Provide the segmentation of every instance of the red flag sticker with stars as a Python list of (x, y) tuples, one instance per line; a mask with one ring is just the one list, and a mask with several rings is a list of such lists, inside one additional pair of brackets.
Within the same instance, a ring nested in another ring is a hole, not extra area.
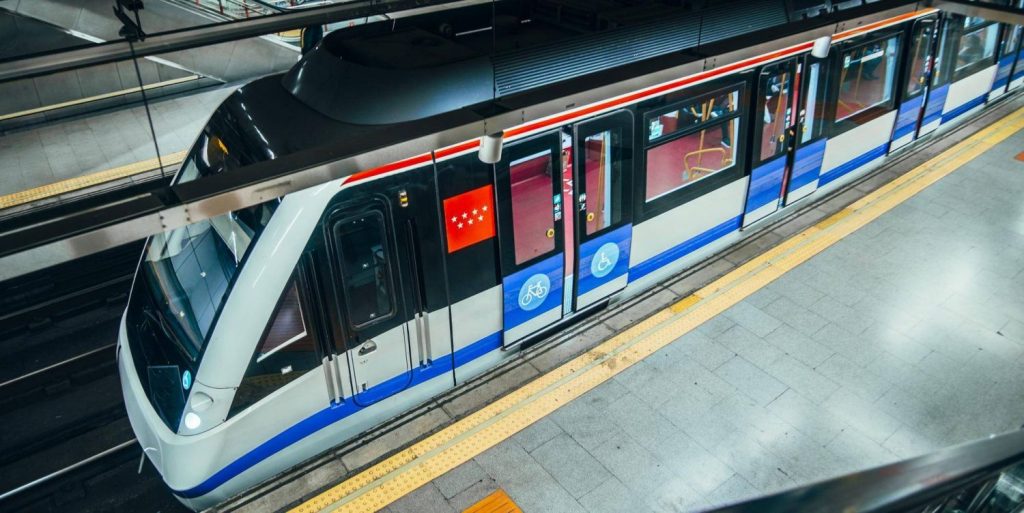
[(493, 199), (493, 185), (487, 185), (443, 200), (448, 251), (451, 253), (490, 238), (496, 235)]

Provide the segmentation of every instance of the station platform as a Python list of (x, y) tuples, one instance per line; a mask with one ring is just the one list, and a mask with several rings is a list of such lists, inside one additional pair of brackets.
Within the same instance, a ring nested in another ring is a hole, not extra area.
[(380, 511), (393, 512), (513, 511), (605, 512), (626, 511), (684, 511), (714, 507), (881, 465), (1020, 427), (1024, 419), (1019, 403), (1024, 389), (1024, 245), (1024, 111), (1017, 102), (1011, 114), (903, 172), (885, 170), (830, 200), (850, 203), (832, 211), (825, 204), (706, 263), (700, 268), (566, 334), (561, 343), (526, 349), (523, 359), (340, 449), (263, 489), (218, 509), (239, 511)]

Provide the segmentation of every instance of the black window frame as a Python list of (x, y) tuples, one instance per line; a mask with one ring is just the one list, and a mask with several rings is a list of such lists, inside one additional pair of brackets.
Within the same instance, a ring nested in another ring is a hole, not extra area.
[[(832, 121), (827, 131), (830, 138), (838, 136), (878, 118), (896, 109), (896, 101), (902, 89), (903, 69), (905, 53), (904, 48), (905, 35), (903, 27), (877, 34), (866, 35), (844, 43), (834, 53), (835, 57), (832, 65), (829, 89), (829, 100), (828, 104), (830, 117)], [(843, 60), (848, 53), (875, 43), (882, 42), (896, 37), (897, 48), (894, 53), (896, 61), (892, 88), (886, 101), (876, 104), (853, 115), (843, 119), (838, 119), (838, 107), (842, 80)]]
[[(280, 294), (259, 338), (254, 347), (245, 371), (235, 391), (226, 419), (230, 419), (265, 400), (268, 396), (298, 379), (305, 373), (313, 370), (319, 366), (326, 354), (324, 348), (318, 320), (318, 311), (314, 306), (314, 289), (303, 269), (303, 265), (300, 261), (286, 283)], [(290, 381), (252, 401), (242, 405), (237, 402), (249, 371), (257, 363), (260, 348), (266, 340), (287, 295), (293, 284), (296, 288), (299, 304), (307, 334), (312, 342), (316, 356), (316, 363), (309, 368), (297, 371), (298, 375)]]
[[(357, 213), (349, 210), (339, 209), (330, 214), (325, 232), (328, 236), (329, 260), (331, 261), (332, 281), (336, 297), (340, 289), (340, 300), (336, 306), (337, 314), (343, 320), (346, 331), (353, 334), (361, 332), (395, 318), (399, 310), (399, 298), (396, 291), (395, 268), (393, 261), (395, 253), (394, 243), (389, 234), (389, 219), (384, 205), (371, 205)], [(347, 284), (342, 260), (344, 254), (337, 236), (337, 226), (353, 219), (369, 216), (374, 215), (379, 218), (381, 239), (386, 252), (384, 262), (387, 267), (391, 309), (386, 315), (378, 316), (364, 323), (356, 324), (353, 320), (349, 306), (352, 301)]]
[[(748, 133), (747, 122), (749, 97), (753, 71), (744, 71), (709, 83), (687, 88), (644, 102), (637, 106), (636, 118), (641, 125), (634, 131), (636, 139), (634, 154), (633, 202), (636, 222), (652, 218), (705, 195), (745, 176), (748, 171), (746, 160)], [(718, 125), (734, 118), (739, 124), (732, 146), (735, 151), (733, 165), (714, 173), (706, 178), (691, 182), (648, 201), (646, 196), (647, 176), (647, 158), (649, 150), (655, 147)], [(729, 94), (735, 90), (739, 92), (738, 106), (731, 114), (678, 130), (669, 135), (649, 140), (648, 133), (651, 119), (689, 104), (700, 103), (704, 99), (718, 95)]]
[[(764, 96), (761, 90), (761, 80), (766, 69), (778, 69), (788, 64), (789, 82), (788, 104), (785, 110), (789, 115), (784, 126), (784, 135), (792, 125), (798, 123), (790, 123), (792, 112), (788, 110), (793, 104), (794, 97), (800, 97), (797, 89), (802, 88), (803, 84), (797, 84), (795, 79), (798, 67), (803, 64), (798, 56), (783, 59), (769, 63), (760, 68), (760, 72), (754, 77), (755, 83), (755, 93), (752, 106), (753, 112), (751, 119), (751, 144), (752, 150), (750, 156), (751, 164), (750, 168), (754, 169), (787, 154), (791, 141), (784, 141), (783, 148), (763, 159), (760, 153), (764, 126), (762, 114)], [(787, 139), (793, 138), (786, 135)]]
[[(959, 81), (996, 64), (999, 54), (999, 48), (1002, 38), (1002, 28), (998, 22), (989, 21), (966, 28), (963, 26), (964, 22), (951, 24), (951, 42), (955, 42), (955, 51), (950, 54), (950, 66), (953, 82)], [(958, 58), (961, 50), (960, 46), (964, 36), (973, 33), (977, 33), (987, 30), (996, 25), (996, 42), (991, 56), (982, 58), (962, 67), (957, 66)], [(959, 20), (955, 16), (952, 20)]]

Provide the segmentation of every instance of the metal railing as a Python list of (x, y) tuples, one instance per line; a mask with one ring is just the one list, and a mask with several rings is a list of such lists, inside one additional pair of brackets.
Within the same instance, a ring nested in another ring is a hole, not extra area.
[(713, 510), (717, 513), (836, 512), (995, 513), (1024, 512), (1024, 429), (978, 441), (971, 442), (922, 456)]

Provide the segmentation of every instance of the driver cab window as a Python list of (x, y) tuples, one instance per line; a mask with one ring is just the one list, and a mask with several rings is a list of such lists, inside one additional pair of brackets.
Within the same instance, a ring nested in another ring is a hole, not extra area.
[(308, 318), (300, 282), (294, 274), (279, 300), (236, 393), (230, 410), (229, 417), (262, 399), (271, 393), (293, 381), (320, 363)]
[(359, 215), (343, 219), (334, 224), (333, 233), (339, 260), (339, 265), (346, 309), (351, 327), (357, 330), (392, 316), (394, 312), (393, 289), (383, 214), (377, 211), (370, 211)]

